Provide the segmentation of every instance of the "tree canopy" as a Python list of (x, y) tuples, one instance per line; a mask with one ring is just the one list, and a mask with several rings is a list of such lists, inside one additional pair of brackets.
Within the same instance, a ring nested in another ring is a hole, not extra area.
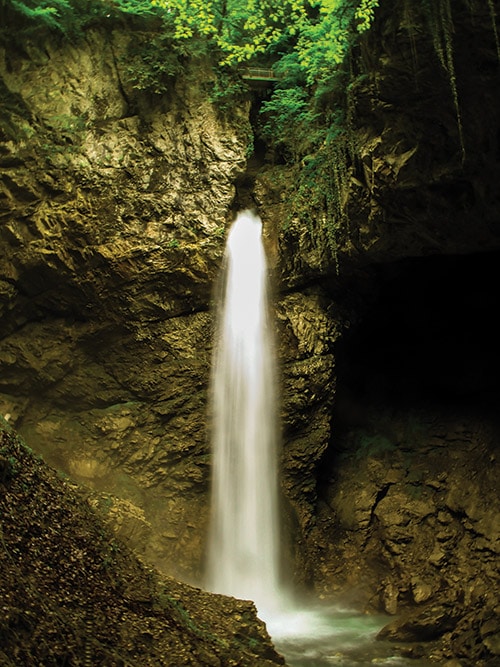
[(175, 36), (180, 39), (198, 36), (208, 38), (220, 51), (222, 64), (242, 63), (260, 58), (276, 60), (288, 53), (294, 52), (298, 63), (311, 83), (329, 74), (334, 66), (342, 61), (354, 30), (365, 31), (370, 25), (380, 0), (151, 0), (152, 5), (164, 9), (173, 15), (175, 26)]
[(370, 25), (380, 0), (0, 0), (1, 37), (12, 34), (12, 23), (16, 23), (14, 32), (33, 33), (42, 29), (55, 30), (67, 36), (74, 36), (90, 25), (122, 16), (160, 19), (165, 33), (180, 46), (184, 42), (200, 42), (211, 52), (216, 54), (220, 65), (232, 67), (245, 62), (258, 62), (274, 65), (282, 75), (312, 85), (328, 79), (342, 61), (355, 33), (365, 31)]

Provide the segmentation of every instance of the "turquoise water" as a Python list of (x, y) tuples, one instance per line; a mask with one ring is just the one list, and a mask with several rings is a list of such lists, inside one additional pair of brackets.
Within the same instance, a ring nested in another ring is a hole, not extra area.
[(423, 659), (410, 658), (399, 655), (397, 646), (392, 643), (377, 640), (376, 636), (379, 631), (389, 621), (388, 617), (361, 614), (348, 609), (318, 607), (286, 612), (267, 619), (266, 624), (277, 650), (284, 656), (289, 667), (361, 667), (377, 665), (389, 667), (429, 667), (436, 664)]

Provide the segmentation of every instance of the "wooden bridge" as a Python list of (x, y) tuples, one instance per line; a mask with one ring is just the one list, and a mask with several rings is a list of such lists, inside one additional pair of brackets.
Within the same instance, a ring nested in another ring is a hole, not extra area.
[(240, 68), (240, 73), (243, 79), (252, 82), (260, 83), (264, 84), (268, 83), (271, 84), (277, 82), (280, 78), (274, 71), (272, 68), (244, 67)]

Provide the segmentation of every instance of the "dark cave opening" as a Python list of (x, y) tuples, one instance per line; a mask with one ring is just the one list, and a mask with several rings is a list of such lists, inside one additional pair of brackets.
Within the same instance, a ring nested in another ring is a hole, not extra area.
[(349, 422), (351, 411), (345, 406), (418, 404), (479, 410), (496, 414), (500, 391), (499, 387), (500, 361), (499, 347), (500, 327), (498, 320), (500, 252), (490, 252), (467, 255), (435, 256), (408, 259), (373, 268), (370, 295), (361, 315), (336, 347), (337, 377), (337, 405), (335, 416), (337, 423)]

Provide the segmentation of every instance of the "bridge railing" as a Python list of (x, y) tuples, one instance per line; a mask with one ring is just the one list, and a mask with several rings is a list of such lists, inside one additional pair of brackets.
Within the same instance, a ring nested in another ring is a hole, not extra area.
[(272, 68), (243, 67), (239, 70), (243, 79), (258, 81), (270, 81), (270, 82), (279, 80), (279, 77)]

